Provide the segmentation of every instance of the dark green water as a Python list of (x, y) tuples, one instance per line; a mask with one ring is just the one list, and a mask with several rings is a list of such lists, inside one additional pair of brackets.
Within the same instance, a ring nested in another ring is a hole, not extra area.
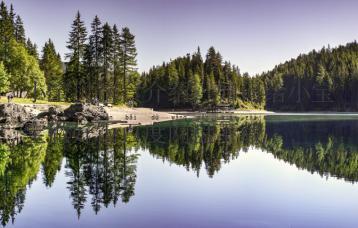
[[(358, 227), (357, 213), (358, 208), (358, 118), (351, 116), (281, 116), (251, 117), (215, 117), (165, 122), (151, 126), (120, 129), (112, 129), (106, 125), (77, 128), (73, 126), (53, 126), (39, 137), (18, 136), (11, 140), (4, 140), (0, 145), (0, 222), (7, 227), (200, 227)], [(10, 135), (14, 132), (1, 132)]]

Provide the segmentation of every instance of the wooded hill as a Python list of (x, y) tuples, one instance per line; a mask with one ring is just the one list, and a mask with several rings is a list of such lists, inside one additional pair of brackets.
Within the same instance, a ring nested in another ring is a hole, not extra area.
[(246, 73), (241, 75), (239, 68), (230, 64), (230, 62), (224, 61), (220, 53), (212, 47), (207, 52), (204, 62), (199, 48), (194, 54), (177, 58), (161, 65), (154, 67), (147, 73), (142, 74), (140, 82), (137, 88), (137, 98), (140, 105), (158, 108), (182, 108), (205, 109), (214, 109), (218, 107), (254, 109), (260, 109), (264, 107), (265, 103), (265, 89), (263, 81), (258, 77), (251, 77)]
[(301, 55), (296, 58), (279, 65), (272, 70), (261, 75), (261, 78), (265, 81), (266, 91), (266, 108), (274, 110), (291, 110), (295, 111), (316, 110), (345, 111), (358, 111), (358, 45), (356, 41), (336, 48), (323, 48), (319, 51), (314, 50), (307, 54)]

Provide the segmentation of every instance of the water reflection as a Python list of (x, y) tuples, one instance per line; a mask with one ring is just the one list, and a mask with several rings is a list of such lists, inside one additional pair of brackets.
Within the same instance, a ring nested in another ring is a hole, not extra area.
[(203, 164), (207, 173), (211, 177), (220, 170), (221, 165), (229, 162), (238, 156), (240, 150), (247, 151), (250, 146), (259, 146), (264, 139), (264, 129), (265, 123), (262, 117), (247, 117), (245, 118), (223, 119), (219, 121), (214, 121), (210, 119), (204, 119), (200, 121), (185, 120), (181, 121), (163, 123), (149, 127), (140, 127), (136, 129), (136, 134), (142, 146), (148, 149), (150, 153), (156, 157), (184, 167), (188, 170), (194, 170), (198, 175)]
[(79, 218), (84, 207), (89, 203), (96, 214), (104, 207), (129, 202), (135, 193), (137, 163), (140, 149), (147, 149), (152, 156), (167, 162), (181, 166), (200, 177), (202, 169), (211, 179), (227, 163), (236, 158), (243, 152), (247, 152), (254, 147), (272, 154), (278, 159), (283, 160), (301, 169), (327, 177), (333, 176), (355, 183), (358, 179), (358, 151), (356, 137), (358, 130), (358, 121), (354, 119), (325, 120), (295, 119), (284, 117), (275, 117), (250, 116), (246, 117), (228, 117), (202, 118), (161, 123), (153, 126), (144, 126), (131, 129), (126, 128), (112, 129), (106, 125), (95, 125), (80, 128), (66, 125), (52, 126), (42, 135), (35, 137), (29, 137), (17, 132), (3, 131), (0, 135), (11, 135), (0, 144), (0, 217), (2, 225), (12, 222), (24, 207), (27, 190), (36, 179), (39, 172), (42, 171), (43, 183), (47, 188), (51, 188), (64, 162), (67, 183), (63, 183), (66, 187), (74, 208)]

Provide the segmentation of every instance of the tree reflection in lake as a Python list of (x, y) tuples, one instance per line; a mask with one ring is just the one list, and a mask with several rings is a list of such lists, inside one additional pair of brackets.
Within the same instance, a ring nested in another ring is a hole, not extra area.
[(120, 129), (108, 130), (106, 126), (95, 130), (98, 134), (93, 137), (93, 128), (90, 135), (87, 129), (69, 129), (65, 131), (63, 152), (66, 159), (66, 168), (68, 168), (66, 174), (71, 179), (67, 184), (70, 191), (73, 205), (79, 217), (87, 199), (87, 195), (90, 195), (92, 208), (97, 214), (102, 205), (106, 207), (112, 202), (115, 206), (119, 199), (126, 204), (134, 194), (134, 188), (136, 180), (136, 165), (139, 154), (132, 151), (138, 148), (136, 139), (132, 133), (128, 133), (127, 129)]
[(238, 156), (240, 150), (247, 151), (250, 146), (259, 146), (264, 139), (264, 127), (265, 125), (263, 117), (256, 117), (251, 117), (222, 119), (221, 121), (215, 121), (207, 119), (200, 121), (185, 120), (173, 122), (168, 122), (148, 127), (139, 127), (135, 129), (137, 137), (143, 147), (148, 148), (149, 152), (158, 158), (183, 166), (188, 170), (193, 169), (198, 175), (203, 164), (207, 172), (210, 177), (220, 170), (222, 163), (226, 163)]
[(108, 125), (96, 125), (78, 128), (71, 126), (53, 126), (41, 136), (34, 138), (24, 136), (17, 132), (6, 132), (1, 134), (17, 136), (0, 144), (0, 210), (1, 222), (4, 226), (10, 221), (14, 221), (16, 215), (21, 212), (24, 206), (26, 191), (42, 169), (43, 184), (48, 188), (52, 188), (58, 172), (64, 172), (68, 180), (66, 184), (73, 206), (79, 218), (85, 206), (90, 205), (96, 214), (104, 207), (129, 202), (135, 193), (137, 163), (140, 149), (145, 149), (155, 158), (183, 167), (199, 176), (201, 170), (205, 170), (208, 176), (213, 178), (223, 165), (238, 157), (240, 152), (248, 152), (252, 148), (257, 148), (272, 154), (277, 158), (313, 173), (317, 173), (323, 176), (334, 176), (352, 182), (358, 181), (358, 144), (356, 137), (358, 130), (358, 121), (354, 119), (324, 120), (277, 117), (248, 116), (246, 117), (227, 117), (201, 118), (160, 123), (152, 126), (143, 126), (132, 128), (109, 129)]
[(262, 146), (263, 149), (273, 154), (275, 157), (296, 165), (299, 168), (307, 170), (313, 173), (318, 173), (322, 176), (334, 176), (338, 178), (342, 178), (353, 183), (358, 181), (358, 143), (357, 139), (358, 131), (358, 121), (353, 119), (324, 120), (316, 121), (275, 121), (270, 118), (267, 121), (266, 134), (267, 139)]
[(24, 205), (26, 188), (28, 186), (35, 180), (41, 164), (45, 158), (47, 145), (46, 138), (43, 136), (37, 139), (23, 138), (21, 143), (17, 144), (0, 144), (0, 217), (1, 222), (4, 227), (8, 223), (10, 219), (14, 222), (16, 214), (20, 213)]

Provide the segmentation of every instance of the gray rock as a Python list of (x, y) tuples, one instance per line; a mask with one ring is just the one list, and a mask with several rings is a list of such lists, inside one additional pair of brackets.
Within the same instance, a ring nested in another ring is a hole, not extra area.
[(36, 135), (42, 131), (47, 127), (48, 123), (47, 119), (45, 118), (39, 119), (35, 118), (31, 120), (30, 120), (25, 123), (23, 127), (23, 131), (27, 134), (34, 135)]
[(59, 109), (55, 107), (50, 107), (47, 112), (43, 112), (37, 115), (38, 120), (39, 119), (43, 118), (47, 118), (48, 121), (54, 121), (63, 120), (67, 120), (64, 118), (60, 118), (64, 116), (64, 112)]
[(26, 108), (21, 105), (10, 103), (6, 104), (1, 104), (0, 107), (0, 122), (4, 128), (18, 128), (23, 126), (27, 121), (31, 120), (34, 116), (31, 112), (27, 111)]
[(89, 104), (84, 104), (78, 103), (72, 105), (64, 111), (64, 117), (65, 117), (67, 121), (78, 122), (85, 124), (85, 123), (103, 120), (108, 120), (109, 118), (108, 114), (103, 107), (93, 105)]
[(23, 136), (20, 132), (20, 131), (13, 129), (1, 129), (0, 127), (0, 142), (3, 142), (11, 144), (17, 144), (22, 141)]

